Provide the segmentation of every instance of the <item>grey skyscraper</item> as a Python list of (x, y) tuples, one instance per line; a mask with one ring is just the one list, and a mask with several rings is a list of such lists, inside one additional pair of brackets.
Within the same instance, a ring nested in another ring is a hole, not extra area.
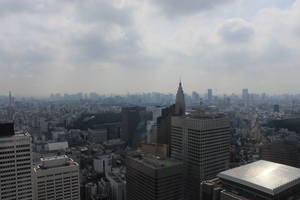
[(175, 160), (157, 158), (155, 155), (135, 152), (127, 156), (127, 172), (126, 176), (127, 184), (127, 200), (183, 200), (183, 163)]
[(180, 81), (176, 97), (176, 103), (166, 108), (162, 109), (162, 115), (157, 120), (158, 128), (157, 139), (157, 143), (162, 144), (166, 144), (170, 145), (171, 129), (171, 120), (172, 116), (181, 116), (185, 115), (186, 106), (185, 103), (184, 94), (182, 86), (182, 84)]
[(143, 137), (146, 132), (146, 124), (147, 118), (146, 114), (146, 109), (145, 107), (141, 107), (135, 106), (137, 107), (123, 107), (122, 110), (122, 133), (121, 138), (125, 141), (127, 141), (129, 146), (131, 147), (135, 147), (137, 142)]
[(0, 200), (33, 200), (32, 169), (31, 144), (31, 136), (27, 133), (15, 133), (13, 123), (2, 123), (0, 126)]
[(186, 199), (199, 199), (201, 181), (215, 177), (218, 173), (227, 169), (229, 163), (230, 143), (230, 122), (221, 115), (207, 115), (199, 113), (195, 113), (191, 116), (177, 117), (172, 117), (171, 146), (171, 158), (180, 160), (184, 162), (186, 170), (186, 184), (185, 182), (186, 190), (185, 189)]
[(266, 144), (260, 146), (260, 157), (261, 159), (269, 161), (287, 165), (300, 168), (300, 144), (298, 141), (288, 140), (281, 140), (279, 141), (273, 141), (272, 143)]
[(9, 101), (7, 109), (7, 120), (11, 122), (13, 122), (14, 118), (14, 112), (13, 99), (11, 91), (9, 91)]
[(208, 102), (211, 103), (212, 103), (213, 97), (213, 90), (212, 89), (208, 89), (207, 98), (208, 96)]
[(249, 104), (249, 94), (248, 89), (243, 89), (242, 94), (242, 98), (244, 106), (246, 106), (246, 108)]
[(173, 105), (166, 108), (162, 109), (162, 114), (157, 120), (158, 127), (157, 138), (157, 143), (162, 144), (170, 144), (171, 126), (171, 117), (175, 115), (175, 106), (173, 103)]
[(183, 91), (182, 84), (180, 81), (176, 96), (175, 109), (175, 115), (177, 116), (181, 116), (185, 115), (186, 108), (185, 101), (184, 93)]

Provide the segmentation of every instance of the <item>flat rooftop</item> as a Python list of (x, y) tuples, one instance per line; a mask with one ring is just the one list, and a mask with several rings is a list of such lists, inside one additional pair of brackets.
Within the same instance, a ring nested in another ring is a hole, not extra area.
[(182, 165), (182, 162), (176, 160), (170, 159), (163, 159), (156, 157), (152, 154), (148, 153), (141, 153), (137, 154), (131, 154), (130, 157), (132, 159), (147, 166), (153, 168), (151, 169), (156, 169), (172, 167), (178, 165)]
[(67, 166), (72, 166), (79, 165), (67, 156), (65, 155), (61, 155), (63, 156), (55, 156), (43, 158), (41, 158), (41, 164), (38, 166), (43, 169), (47, 168), (51, 168)]
[(280, 193), (296, 185), (300, 184), (300, 169), (294, 167), (267, 161), (261, 160), (246, 165), (225, 171), (218, 174), (218, 177), (226, 181), (226, 180), (243, 185), (248, 187), (271, 195), (275, 195)]

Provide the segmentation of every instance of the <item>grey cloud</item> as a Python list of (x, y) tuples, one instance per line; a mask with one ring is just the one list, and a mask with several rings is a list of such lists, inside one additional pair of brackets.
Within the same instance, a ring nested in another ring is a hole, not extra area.
[(12, 15), (14, 16), (19, 15), (24, 13), (29, 15), (38, 14), (44, 15), (45, 14), (53, 14), (61, 12), (64, 9), (69, 6), (71, 1), (65, 0), (42, 0), (44, 1), (36, 0), (1, 0), (0, 3), (0, 16), (8, 16)]
[(218, 6), (227, 3), (235, 1), (233, 0), (151, 0), (149, 1), (154, 1), (159, 8), (161, 8), (164, 13), (169, 16), (181, 16), (190, 15), (203, 11), (212, 9)]
[(32, 4), (32, 0), (1, 0), (0, 3), (0, 16), (3, 15), (17, 13), (28, 12), (33, 10), (33, 8), (34, 4)]
[(260, 53), (252, 50), (246, 49), (232, 50), (234, 49), (226, 49), (222, 54), (219, 60), (220, 60), (221, 65), (225, 70), (236, 71), (245, 71), (249, 72), (250, 71), (258, 73), (261, 69), (261, 67), (265, 66), (269, 66), (271, 72), (271, 66), (277, 66), (275, 65), (283, 66), (288, 63), (289, 58), (291, 58), (295, 50), (290, 48), (275, 41), (273, 41), (266, 45)]
[(114, 41), (106, 41), (101, 34), (101, 26), (100, 28), (83, 35), (78, 38), (74, 40), (70, 41), (72, 45), (77, 51), (79, 58), (90, 60), (97, 59), (115, 59), (114, 55), (121, 54), (132, 54), (136, 53), (139, 49), (138, 44), (137, 46), (138, 36), (131, 34), (127, 34), (126, 38)]
[(282, 44), (281, 44), (277, 41), (273, 41), (275, 40), (271, 41), (270, 41), (263, 54), (261, 55), (260, 60), (261, 62), (270, 63), (275, 63), (288, 61), (289, 58), (297, 51), (286, 46)]
[(70, 62), (81, 63), (89, 63), (92, 65), (98, 61), (102, 61), (110, 63), (116, 63), (121, 65), (125, 67), (139, 67), (158, 66), (159, 64), (158, 59), (144, 54), (143, 49), (138, 45), (140, 38), (132, 31), (128, 31), (125, 38), (115, 41), (106, 41), (96, 30), (85, 35), (83, 35), (79, 38), (75, 40), (70, 41), (73, 48), (75, 52), (69, 56)]
[(225, 42), (234, 43), (241, 43), (250, 41), (254, 36), (255, 32), (254, 30), (250, 25), (245, 22), (241, 20), (230, 20), (221, 26), (218, 32), (220, 36)]
[(51, 62), (53, 58), (53, 52), (46, 51), (45, 49), (41, 48), (37, 48), (34, 50), (26, 50), (18, 52), (10, 52), (3, 49), (0, 49), (0, 67), (1, 71), (21, 73), (26, 72), (37, 72), (41, 71), (43, 66)]
[(96, 22), (96, 23), (101, 21), (102, 22), (114, 23), (122, 25), (127, 25), (131, 23), (131, 10), (128, 8), (117, 8), (112, 5), (112, 4), (105, 1), (92, 1), (88, 0), (86, 1), (82, 1), (75, 3), (76, 7), (78, 16), (78, 19), (83, 21), (87, 23)]

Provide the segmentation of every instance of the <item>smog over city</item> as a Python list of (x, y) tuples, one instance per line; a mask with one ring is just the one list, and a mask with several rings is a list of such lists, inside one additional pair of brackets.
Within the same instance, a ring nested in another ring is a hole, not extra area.
[(300, 52), (300, 26), (299, 22), (300, 8), (300, 1), (288, 0), (189, 0), (185, 1), (175, 0), (72, 0), (0, 0), (1, 29), (0, 34), (0, 94), (6, 95), (10, 89), (18, 96), (46, 97), (53, 93), (95, 92), (101, 94), (121, 94), (150, 92), (175, 93), (174, 86), (181, 79), (185, 82), (186, 92), (190, 93), (194, 90), (203, 94), (207, 88), (214, 88), (220, 94), (238, 93), (242, 88), (248, 88), (257, 93), (270, 93), (275, 94), (300, 93), (298, 75), (300, 71), (298, 59)]
[(300, 0), (0, 0), (0, 200), (300, 200), (300, 37)]

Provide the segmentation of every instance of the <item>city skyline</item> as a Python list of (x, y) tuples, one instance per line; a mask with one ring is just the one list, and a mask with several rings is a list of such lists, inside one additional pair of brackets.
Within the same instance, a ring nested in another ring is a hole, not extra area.
[[(46, 96), (53, 92), (68, 93), (76, 93), (82, 91), (119, 94), (146, 92), (174, 93), (174, 86), (181, 76), (185, 87), (198, 91), (204, 91), (208, 88), (216, 88), (223, 93), (239, 93), (243, 87), (258, 93), (300, 93), (300, 89), (294, 86), (299, 84), (297, 75), (300, 71), (297, 61), (299, 56), (300, 30), (299, 16), (300, 12), (300, 0), (256, 0), (251, 2), (244, 0), (226, 0), (202, 1), (190, 0), (184, 3), (179, 0), (171, 1), (130, 0), (73, 1), (3, 0), (0, 4), (1, 23), (3, 27), (0, 32), (0, 94), (8, 94), (8, 89), (21, 96)], [(193, 92), (187, 89), (188, 93)]]

